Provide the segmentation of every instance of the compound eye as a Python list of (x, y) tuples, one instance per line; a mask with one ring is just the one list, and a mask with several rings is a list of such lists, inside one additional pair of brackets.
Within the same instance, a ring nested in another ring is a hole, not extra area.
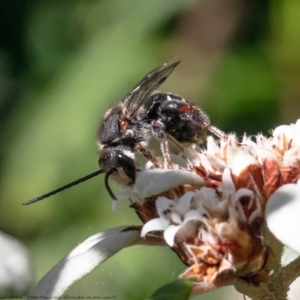
[(136, 174), (136, 168), (134, 160), (129, 157), (121, 152), (119, 152), (117, 156), (117, 160), (118, 164), (123, 170), (128, 177), (133, 181), (131, 182), (135, 182)]

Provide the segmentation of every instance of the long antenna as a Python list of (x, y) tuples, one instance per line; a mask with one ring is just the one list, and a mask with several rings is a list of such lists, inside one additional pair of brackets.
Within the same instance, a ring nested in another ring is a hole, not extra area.
[(99, 170), (86, 176), (76, 180), (68, 184), (50, 192), (22, 203), (24, 205), (29, 205), (29, 204), (37, 202), (56, 194), (60, 192), (73, 186), (83, 182), (96, 176), (102, 173), (104, 173), (104, 170), (102, 169), (100, 170)]

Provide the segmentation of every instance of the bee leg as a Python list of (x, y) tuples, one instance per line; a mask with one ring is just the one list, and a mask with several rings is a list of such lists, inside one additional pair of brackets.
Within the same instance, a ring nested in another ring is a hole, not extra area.
[(164, 161), (164, 168), (168, 169), (173, 169), (173, 167), (171, 162), (168, 144), (167, 137), (164, 128), (164, 124), (161, 122), (157, 120), (151, 122), (152, 131), (153, 135), (156, 139), (160, 141), (161, 151), (163, 155)]
[(173, 167), (171, 161), (169, 150), (167, 138), (165, 136), (164, 138), (160, 140), (161, 145), (161, 149), (164, 159), (164, 168), (167, 169), (173, 169)]
[(184, 147), (183, 144), (178, 141), (171, 135), (167, 133), (166, 136), (168, 140), (172, 142), (172, 144), (176, 147), (179, 152), (183, 152), (184, 151)]
[(211, 125), (206, 128), (215, 135), (219, 137), (219, 138), (226, 139), (228, 138), (228, 135), (218, 128), (214, 126)]
[(143, 147), (140, 143), (136, 145), (136, 150), (140, 152), (147, 160), (151, 161), (156, 168), (160, 168), (161, 167), (158, 161), (147, 148)]

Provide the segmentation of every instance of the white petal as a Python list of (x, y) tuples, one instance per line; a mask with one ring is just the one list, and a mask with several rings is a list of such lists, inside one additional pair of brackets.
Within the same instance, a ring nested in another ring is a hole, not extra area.
[(208, 172), (214, 173), (216, 170), (215, 171), (215, 166), (217, 166), (217, 170), (223, 169), (222, 166), (223, 168), (222, 164), (219, 163), (221, 160), (217, 157), (213, 155), (212, 155), (208, 152), (204, 153), (206, 154), (202, 153), (199, 156), (199, 162), (196, 163), (196, 166), (201, 164), (204, 169)]
[(119, 188), (119, 193), (117, 197), (118, 201), (119, 200), (126, 198), (133, 198), (135, 200), (140, 201), (141, 199), (141, 197), (135, 189), (131, 186), (125, 185), (121, 185)]
[(190, 161), (194, 161), (199, 159), (199, 155), (201, 151), (201, 148), (197, 145), (193, 144), (188, 147), (186, 147), (184, 148), (183, 155), (186, 159)]
[(157, 218), (149, 221), (144, 225), (141, 232), (141, 236), (144, 237), (148, 232), (155, 231), (161, 231), (166, 229), (170, 223), (170, 221), (162, 218)]
[[(216, 232), (211, 230), (211, 227), (207, 226), (208, 230), (204, 229), (202, 228), (204, 227), (200, 227), (199, 235), (201, 239), (204, 243), (213, 245), (218, 243), (218, 239), (219, 239), (216, 233)], [(205, 224), (205, 220), (204, 218), (204, 222)]]
[(261, 134), (257, 134), (259, 135), (256, 135), (256, 141), (258, 148), (263, 148), (272, 149), (272, 147), (273, 143), (272, 143), (271, 139), (269, 139)]
[(171, 189), (183, 184), (189, 184), (195, 187), (200, 187), (204, 185), (204, 181), (201, 177), (194, 173), (189, 171), (183, 170), (174, 170), (156, 169), (145, 171), (146, 172), (141, 172), (137, 178), (135, 186), (136, 190), (145, 198), (162, 193), (163, 192)]
[(193, 220), (197, 220), (202, 221), (203, 218), (201, 214), (198, 210), (191, 210), (185, 214), (184, 218), (184, 222), (183, 222), (184, 224), (188, 222), (189, 221)]
[(150, 160), (148, 161), (147, 162), (144, 166), (143, 169), (144, 172), (152, 169), (155, 169), (155, 167), (153, 163), (154, 162), (151, 162)]
[[(235, 209), (238, 213), (237, 215), (235, 214), (236, 217), (238, 217), (238, 220), (244, 222), (248, 221), (247, 220), (243, 207), (241, 203), (237, 201), (235, 204)], [(233, 208), (234, 207), (230, 206), (227, 208), (229, 209), (229, 213), (231, 213)]]
[(286, 165), (291, 166), (297, 168), (298, 168), (299, 165), (300, 151), (299, 147), (292, 147), (292, 148), (286, 151), (285, 151), (283, 159), (283, 164)]
[(234, 193), (235, 193), (236, 189), (232, 179), (231, 173), (229, 168), (226, 168), (223, 173), (222, 178), (222, 190), (227, 192)]
[(216, 190), (213, 188), (206, 187), (202, 187), (199, 192), (199, 194), (201, 194), (204, 199), (209, 202), (211, 201), (216, 202), (214, 201), (219, 201), (219, 198), (217, 197)]
[(202, 201), (204, 205), (210, 207), (215, 210), (216, 209), (220, 211), (224, 211), (224, 209), (226, 209), (227, 204), (227, 200), (222, 200), (219, 198), (215, 189), (206, 187), (202, 187), (198, 193), (201, 200), (201, 196), (199, 195), (202, 195), (203, 199)]
[[(228, 208), (229, 222), (230, 220), (231, 219), (236, 221), (239, 220), (240, 215), (243, 211), (241, 205), (240, 208), (237, 212), (235, 205), (232, 202), (230, 198), (229, 199), (228, 203), (228, 207), (227, 210)], [(243, 218), (246, 219), (245, 215), (243, 213)]]
[(128, 226), (124, 226), (112, 229), (111, 229), (93, 236), (86, 240), (72, 251), (67, 257), (63, 259), (41, 279), (28, 298), (37, 297), (36, 299), (40, 299), (46, 295), (48, 299), (60, 297), (68, 287), (70, 287), (73, 283), (93, 270), (110, 257), (117, 253), (119, 251), (128, 246), (134, 241), (140, 237), (140, 232), (137, 230), (123, 231), (129, 227)]
[(238, 148), (238, 144), (239, 144), (235, 133), (230, 133), (229, 135), (228, 133), (227, 139), (222, 139), (220, 140), (220, 144), (221, 152), (224, 154), (229, 145), (230, 146), (235, 149)]
[(119, 195), (121, 200), (122, 195), (124, 197), (128, 197), (132, 194), (133, 190), (133, 187), (128, 185), (120, 185), (119, 190)]
[(228, 164), (231, 168), (233, 174), (238, 176), (244, 169), (250, 165), (254, 164), (258, 164), (258, 163), (255, 157), (249, 153), (249, 151), (246, 147), (243, 149), (240, 148), (236, 149), (229, 147), (227, 155), (227, 160)]
[(260, 197), (254, 197), (254, 198), (256, 202), (256, 209), (250, 216), (248, 221), (250, 225), (257, 217), (259, 217), (263, 216), (263, 212), (259, 198)]
[(203, 195), (200, 191), (197, 191), (193, 197), (192, 200), (190, 207), (191, 210), (199, 210), (197, 209), (204, 211), (202, 212), (206, 212), (203, 207), (203, 203), (205, 202), (205, 199)]
[(177, 232), (180, 228), (182, 226), (178, 225), (179, 226), (174, 225), (170, 225), (164, 232), (164, 238), (169, 246), (172, 247), (174, 246), (174, 239)]
[[(233, 197), (234, 203), (238, 201), (240, 198), (245, 196), (249, 197), (253, 197), (254, 195), (253, 191), (249, 190), (251, 189), (244, 188), (240, 188), (234, 195), (234, 199)], [(252, 206), (253, 200), (252, 198), (248, 206), (249, 209)]]
[(177, 212), (182, 215), (186, 213), (186, 212), (190, 210), (191, 203), (192, 199), (195, 194), (194, 192), (186, 192), (178, 201), (176, 207), (176, 212)]
[(299, 253), (300, 253), (300, 241), (299, 237), (300, 219), (299, 215), (300, 209), (300, 186), (297, 184), (288, 184), (279, 188), (268, 200), (266, 208), (266, 216), (267, 224), (271, 232), (284, 244), (290, 247)]
[(175, 203), (174, 201), (164, 197), (158, 197), (156, 201), (156, 210), (158, 213), (160, 217), (164, 217), (165, 218), (166, 216), (164, 212), (168, 210), (172, 210), (175, 205)]
[(111, 208), (113, 212), (117, 212), (117, 203), (118, 201), (113, 200), (111, 204)]
[(117, 196), (117, 200), (112, 200), (112, 210), (115, 211), (117, 210), (117, 205), (119, 201), (130, 198), (131, 199), (138, 202), (142, 202), (143, 199), (142, 198), (136, 190), (131, 186), (125, 185), (121, 185), (119, 188), (119, 193)]
[(212, 136), (208, 136), (207, 139), (207, 152), (211, 154), (219, 153), (220, 152), (220, 148), (215, 140)]
[(292, 133), (294, 133), (292, 127), (288, 125), (281, 125), (274, 129), (273, 134), (272, 134), (274, 138), (277, 138), (283, 133), (291, 138), (292, 138), (294, 134)]
[(256, 150), (258, 147), (257, 143), (256, 143), (250, 139), (252, 138), (250, 137), (249, 137), (245, 135), (243, 136), (242, 145), (245, 145), (249, 147), (253, 150)]
[(177, 213), (172, 212), (170, 215), (170, 219), (171, 219), (173, 223), (177, 224), (181, 224), (182, 222), (182, 220), (179, 214)]

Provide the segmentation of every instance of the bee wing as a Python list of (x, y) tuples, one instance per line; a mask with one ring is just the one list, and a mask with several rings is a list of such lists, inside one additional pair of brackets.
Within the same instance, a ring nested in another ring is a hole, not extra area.
[(139, 110), (147, 101), (150, 94), (158, 88), (170, 75), (176, 67), (181, 61), (174, 61), (174, 59), (170, 59), (157, 67), (148, 73), (132, 90), (124, 99), (123, 102), (128, 109), (130, 113), (129, 117), (134, 117)]

